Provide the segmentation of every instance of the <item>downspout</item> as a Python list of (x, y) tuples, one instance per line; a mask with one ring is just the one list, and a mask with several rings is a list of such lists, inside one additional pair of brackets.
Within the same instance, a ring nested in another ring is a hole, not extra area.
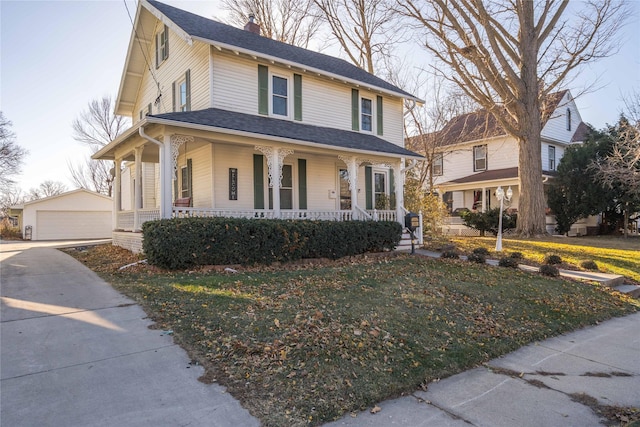
[(144, 130), (144, 126), (139, 126), (139, 134), (142, 138), (159, 146), (160, 179), (160, 216), (162, 219), (167, 218), (171, 218), (172, 214), (171, 209), (167, 210), (165, 206), (165, 200), (166, 186), (165, 181), (166, 179), (164, 170), (163, 165), (166, 161), (169, 161), (168, 157), (165, 152), (165, 147), (163, 143), (153, 138), (146, 134)]

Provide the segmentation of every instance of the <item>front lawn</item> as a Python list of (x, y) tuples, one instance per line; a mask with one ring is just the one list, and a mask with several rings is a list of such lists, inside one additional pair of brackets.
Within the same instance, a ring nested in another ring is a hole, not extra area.
[(603, 287), (529, 274), (521, 271), (459, 261), (438, 260), (394, 254), (353, 258), (313, 265), (292, 265), (227, 273), (217, 271), (167, 272), (140, 265), (118, 272), (116, 267), (135, 260), (128, 252), (109, 246), (99, 246), (83, 252), (69, 251), (121, 291), (138, 301), (161, 330), (172, 330), (175, 338), (207, 370), (203, 380), (219, 382), (266, 426), (317, 425), (366, 408), (382, 400), (412, 392), (434, 380), (455, 374), (518, 348), (527, 343), (638, 310), (638, 302)]
[[(503, 254), (494, 253), (496, 237), (467, 237), (451, 238), (447, 240), (453, 244), (461, 251), (469, 253), (476, 247), (484, 247), (488, 249), (493, 257), (508, 255), (512, 252), (521, 252), (526, 260), (541, 264), (547, 254), (556, 254), (561, 256), (564, 263), (569, 264), (578, 269), (582, 261), (593, 260), (602, 272), (622, 275), (640, 284), (640, 237), (634, 237), (626, 238), (610, 236), (596, 236), (592, 237), (548, 237), (535, 239), (503, 238)], [(432, 249), (442, 246), (444, 242), (435, 242)]]

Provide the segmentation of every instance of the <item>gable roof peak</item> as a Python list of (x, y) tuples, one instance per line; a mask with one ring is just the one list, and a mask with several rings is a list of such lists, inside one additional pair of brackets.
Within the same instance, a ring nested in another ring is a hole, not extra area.
[(153, 0), (140, 0), (140, 4), (165, 23), (170, 22), (191, 39), (265, 59), (293, 66), (329, 77), (335, 77), (349, 84), (360, 85), (392, 95), (420, 102), (424, 101), (386, 81), (342, 59), (306, 49), (261, 36), (251, 31), (247, 31)]

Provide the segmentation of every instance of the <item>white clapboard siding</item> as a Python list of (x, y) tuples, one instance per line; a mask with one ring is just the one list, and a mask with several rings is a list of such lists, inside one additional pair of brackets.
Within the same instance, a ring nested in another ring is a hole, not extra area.
[(233, 57), (229, 55), (218, 52), (214, 50), (213, 55), (213, 107), (233, 111), (249, 114), (258, 114), (258, 70), (256, 62), (238, 57)]
[[(569, 144), (577, 128), (581, 121), (581, 116), (574, 101), (570, 97), (569, 92), (567, 92), (563, 98), (558, 104), (558, 106), (545, 125), (541, 133), (541, 137), (552, 142)], [(571, 129), (567, 130), (567, 108), (571, 113)]]
[[(209, 63), (208, 59), (209, 45), (195, 40), (191, 47), (169, 28), (169, 56), (157, 69), (155, 65), (155, 41), (151, 44), (147, 55), (153, 74), (147, 69), (145, 69), (139, 93), (133, 111), (133, 122), (139, 121), (139, 111), (146, 111), (148, 104), (152, 103), (152, 114), (173, 112), (172, 99), (172, 83), (180, 81), (188, 69), (190, 70), (191, 92), (191, 110), (197, 110), (209, 107)], [(157, 20), (155, 31), (161, 30), (162, 24)], [(154, 102), (161, 95), (159, 104)], [(159, 89), (156, 80), (161, 84)]]

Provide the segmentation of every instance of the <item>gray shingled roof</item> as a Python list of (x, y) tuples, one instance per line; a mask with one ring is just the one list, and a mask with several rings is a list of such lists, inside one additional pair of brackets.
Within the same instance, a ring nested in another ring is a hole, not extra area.
[(271, 56), (312, 68), (324, 71), (403, 95), (410, 98), (418, 98), (397, 87), (355, 66), (344, 60), (270, 39), (250, 32), (193, 14), (189, 12), (152, 0), (146, 0), (190, 36), (246, 49), (257, 53)]
[(422, 156), (370, 134), (342, 130), (332, 128), (315, 126), (292, 121), (234, 112), (215, 108), (210, 108), (202, 110), (151, 115), (147, 117), (150, 122), (155, 118), (193, 124), (246, 132), (255, 134), (308, 142), (330, 146), (340, 149), (362, 150), (405, 157), (421, 158)]

